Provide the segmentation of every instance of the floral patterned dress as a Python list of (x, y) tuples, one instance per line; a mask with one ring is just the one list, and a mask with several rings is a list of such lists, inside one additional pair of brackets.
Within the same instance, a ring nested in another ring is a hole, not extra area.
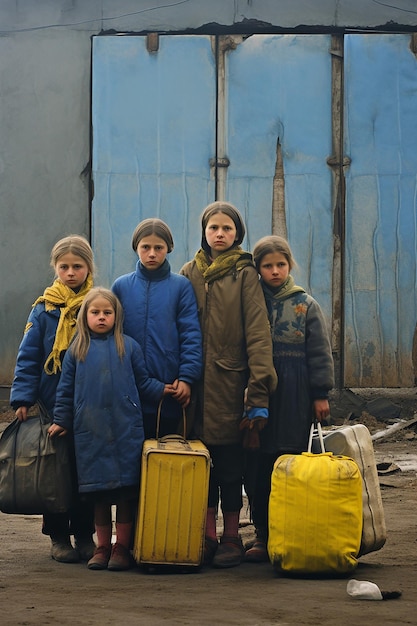
[(300, 287), (295, 286), (293, 279), (290, 275), (285, 284), (275, 292), (262, 283), (270, 321), (273, 346), (274, 365), (278, 376), (278, 385), (271, 399), (268, 425), (261, 434), (261, 451), (269, 453), (299, 453), (307, 449), (308, 439), (312, 418), (312, 403), (315, 398), (328, 398), (328, 393), (334, 384), (334, 371), (329, 336), (324, 316), (318, 303)]

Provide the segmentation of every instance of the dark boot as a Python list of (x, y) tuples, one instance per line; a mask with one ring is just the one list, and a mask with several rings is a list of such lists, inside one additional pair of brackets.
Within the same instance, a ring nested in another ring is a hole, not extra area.
[(66, 563), (75, 563), (79, 562), (80, 558), (78, 551), (75, 549), (73, 547), (70, 540), (69, 535), (51, 535), (51, 557), (55, 560), (59, 562)]
[(89, 561), (93, 557), (96, 546), (91, 535), (75, 535), (75, 548), (79, 554), (79, 559), (82, 561)]

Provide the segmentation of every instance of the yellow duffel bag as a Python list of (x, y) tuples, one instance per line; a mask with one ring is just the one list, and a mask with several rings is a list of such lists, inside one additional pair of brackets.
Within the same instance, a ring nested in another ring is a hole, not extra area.
[[(358, 562), (357, 557), (360, 549), (363, 519), (362, 502), (362, 477), (357, 463), (351, 458), (324, 451), (324, 447), (320, 424), (312, 425), (308, 451), (298, 455), (285, 454), (276, 459), (271, 478), (271, 490), (269, 504), (269, 522), (268, 551), (271, 562), (277, 571), (295, 575), (342, 575), (352, 572), (356, 567)], [(318, 434), (321, 445), (321, 453), (311, 453), (313, 434)]]

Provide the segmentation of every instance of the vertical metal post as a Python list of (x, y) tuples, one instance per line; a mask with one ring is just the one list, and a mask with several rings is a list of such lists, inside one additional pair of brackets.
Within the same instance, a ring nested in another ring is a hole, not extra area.
[(411, 35), (410, 48), (414, 55), (415, 54), (417, 57), (417, 34), (416, 32), (412, 32)]
[(345, 255), (344, 251), (345, 245), (345, 185), (344, 168), (350, 164), (350, 159), (343, 156), (343, 116), (344, 76), (343, 68), (344, 54), (344, 40), (343, 35), (333, 35), (330, 52), (332, 56), (332, 155), (327, 161), (332, 171), (333, 184), (332, 192), (333, 228), (333, 260), (332, 283), (332, 321), (331, 338), (335, 367), (336, 388), (342, 389), (344, 385), (344, 313)]
[(226, 53), (237, 48), (237, 47), (243, 40), (243, 36), (237, 35), (227, 35), (218, 37), (217, 54), (217, 132), (215, 168), (216, 184), (216, 200), (225, 200), (227, 176), (227, 169), (230, 164), (227, 154), (227, 92), (226, 69)]
[(228, 38), (225, 36), (220, 36), (218, 40), (217, 73), (217, 125), (216, 158), (216, 200), (225, 200), (225, 196), (227, 168), (222, 167), (218, 167), (219, 159), (225, 157), (226, 153), (226, 96), (226, 82), (225, 53), (228, 48)]

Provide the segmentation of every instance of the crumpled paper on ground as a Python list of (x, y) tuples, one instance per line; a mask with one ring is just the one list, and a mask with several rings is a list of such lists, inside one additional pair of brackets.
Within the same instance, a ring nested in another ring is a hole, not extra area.
[(347, 584), (347, 593), (352, 597), (359, 600), (384, 600), (397, 598), (401, 596), (401, 591), (381, 591), (375, 583), (368, 581), (361, 581), (354, 579), (350, 579)]

